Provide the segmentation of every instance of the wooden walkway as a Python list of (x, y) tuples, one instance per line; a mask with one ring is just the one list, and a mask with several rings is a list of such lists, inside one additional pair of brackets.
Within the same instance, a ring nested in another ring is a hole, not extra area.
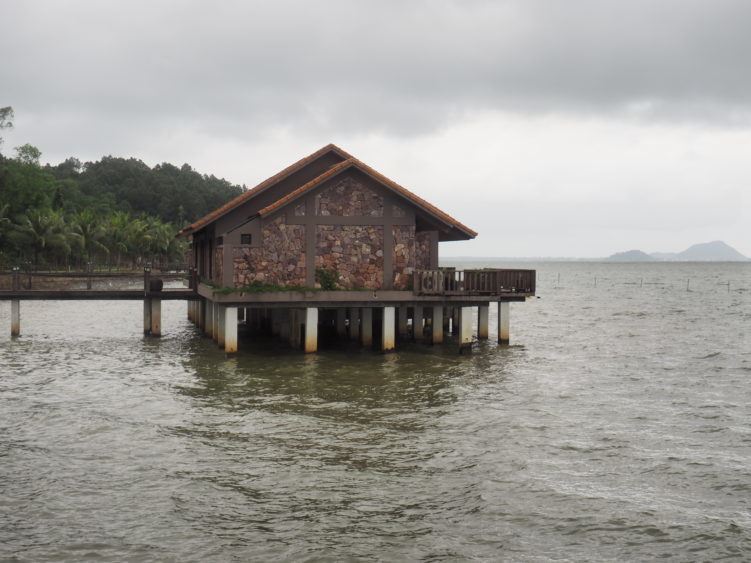
[(9, 290), (0, 291), (0, 301), (15, 300), (140, 300), (149, 299), (172, 300), (196, 300), (201, 297), (191, 289), (167, 289), (157, 292), (146, 292), (142, 289), (138, 290), (93, 290), (81, 289), (77, 290)]

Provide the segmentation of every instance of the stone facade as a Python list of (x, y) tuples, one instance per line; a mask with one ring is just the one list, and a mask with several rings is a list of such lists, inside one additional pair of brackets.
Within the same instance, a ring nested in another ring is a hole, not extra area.
[(415, 226), (392, 226), (394, 243), (393, 252), (393, 289), (398, 290), (406, 290), (411, 288), (413, 280), (413, 274), (415, 267)]
[(262, 227), (262, 245), (258, 247), (240, 246), (235, 248), (233, 253), (234, 271), (234, 287), (240, 287), (256, 283), (286, 286), (306, 286), (305, 225), (287, 225), (284, 216), (280, 215), (275, 219), (264, 223)]
[(317, 225), (317, 233), (315, 266), (336, 273), (337, 283), (339, 289), (380, 289), (383, 284), (383, 226), (374, 226)]
[(431, 232), (427, 231), (422, 231), (415, 234), (415, 268), (419, 270), (424, 270), (431, 269)]
[(383, 216), (384, 202), (381, 196), (351, 177), (345, 177), (316, 196), (315, 201), (316, 215), (325, 216)]

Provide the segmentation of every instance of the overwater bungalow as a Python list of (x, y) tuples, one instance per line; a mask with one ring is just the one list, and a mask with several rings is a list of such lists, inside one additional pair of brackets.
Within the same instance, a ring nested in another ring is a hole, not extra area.
[(387, 351), (394, 349), (399, 338), (441, 344), (446, 333), (455, 333), (461, 350), (473, 343), (473, 307), (478, 307), (477, 339), (488, 338), (489, 303), (498, 303), (498, 341), (508, 343), (509, 301), (523, 301), (535, 293), (535, 272), (531, 270), (459, 270), (439, 267), (439, 243), (474, 239), (477, 232), (331, 143), (298, 161), (180, 231), (179, 236), (190, 237), (190, 262), (194, 272), (194, 287), (200, 298), (189, 302), (188, 317), (228, 352), (236, 352), (238, 324), (257, 331), (264, 329), (306, 352), (316, 352), (320, 327), (325, 327), (339, 336)]

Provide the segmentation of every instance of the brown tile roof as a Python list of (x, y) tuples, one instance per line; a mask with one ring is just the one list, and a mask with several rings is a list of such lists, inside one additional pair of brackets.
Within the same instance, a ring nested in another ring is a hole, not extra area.
[(333, 166), (317, 177), (291, 192), (265, 208), (259, 211), (259, 216), (267, 215), (279, 209), (342, 171), (354, 167), (408, 200), (419, 208), (451, 227), (461, 231), (470, 238), (477, 236), (476, 232), (410, 191), (386, 177), (333, 144), (329, 144), (308, 156), (294, 163), (275, 175), (269, 178), (198, 220), (180, 231), (177, 236), (185, 236), (202, 228), (297, 171), (329, 152), (333, 151), (346, 160)]
[(343, 171), (354, 167), (397, 193), (442, 222), (463, 232), (471, 238), (478, 236), (476, 232), (415, 194), (353, 157), (346, 160), (334, 166), (319, 176), (259, 211), (259, 215), (263, 216), (274, 212)]
[(290, 165), (278, 173), (268, 178), (253, 188), (248, 190), (211, 212), (179, 231), (177, 236), (185, 236), (200, 229), (234, 209), (255, 196), (259, 194), (280, 181), (303, 168), (310, 163), (329, 152), (336, 152), (345, 159), (352, 158), (349, 154), (333, 144), (328, 144), (320, 149)]

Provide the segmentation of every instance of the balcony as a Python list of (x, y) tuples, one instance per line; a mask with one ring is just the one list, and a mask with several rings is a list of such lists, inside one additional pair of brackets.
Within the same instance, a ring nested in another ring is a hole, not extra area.
[(442, 268), (437, 270), (416, 270), (414, 274), (414, 291), (416, 295), (464, 296), (468, 295), (489, 296), (502, 296), (507, 295), (530, 296), (535, 294), (536, 270), (491, 269), (457, 270), (453, 268)]

